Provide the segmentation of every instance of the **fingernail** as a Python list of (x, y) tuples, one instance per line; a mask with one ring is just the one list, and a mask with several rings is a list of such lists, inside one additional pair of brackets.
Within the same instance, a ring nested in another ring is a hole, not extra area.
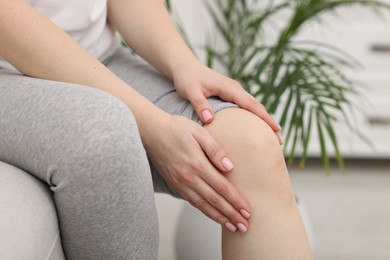
[(227, 171), (229, 171), (233, 169), (234, 167), (233, 163), (227, 158), (225, 156), (222, 160), (222, 164)]
[(226, 228), (230, 231), (234, 233), (235, 232), (237, 228), (231, 223), (230, 222), (226, 222), (225, 225)]
[(249, 212), (244, 209), (241, 209), (240, 211), (241, 215), (247, 219), (251, 218), (249, 217), (251, 216)]
[(212, 115), (210, 111), (206, 110), (203, 110), (202, 113), (202, 115), (204, 122), (208, 122), (211, 118), (212, 120)]
[(247, 228), (244, 224), (240, 223), (238, 223), (237, 226), (239, 230), (243, 233), (246, 233), (248, 229)]
[(279, 132), (277, 132), (277, 136), (280, 143), (281, 144), (285, 143), (284, 142), (283, 138)]

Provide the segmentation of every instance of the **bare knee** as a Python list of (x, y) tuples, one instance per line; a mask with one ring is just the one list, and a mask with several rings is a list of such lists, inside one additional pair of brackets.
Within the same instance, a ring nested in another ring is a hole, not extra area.
[(234, 183), (241, 192), (249, 195), (255, 193), (255, 194), (262, 193), (262, 196), (270, 197), (277, 200), (288, 201), (294, 200), (282, 150), (276, 135), (266, 123), (254, 115), (244, 110), (234, 108), (223, 110), (217, 113), (214, 121), (210, 125), (206, 127), (213, 136), (223, 147), (235, 166), (234, 170), (228, 174), (228, 178)]

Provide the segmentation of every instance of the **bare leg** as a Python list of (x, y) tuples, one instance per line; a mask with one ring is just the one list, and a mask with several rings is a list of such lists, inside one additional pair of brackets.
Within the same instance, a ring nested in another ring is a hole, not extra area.
[(313, 259), (308, 241), (297, 207), (291, 187), (281, 148), (275, 135), (267, 125), (255, 116), (241, 109), (231, 108), (218, 112), (213, 122), (205, 127), (224, 148), (236, 166), (227, 176), (247, 200), (251, 206), (252, 211), (249, 223), (249, 231), (244, 234), (237, 231), (233, 233), (224, 229), (222, 235), (222, 250), (223, 260), (247, 260), (258, 259), (265, 260), (269, 259), (276, 260), (300, 260)]

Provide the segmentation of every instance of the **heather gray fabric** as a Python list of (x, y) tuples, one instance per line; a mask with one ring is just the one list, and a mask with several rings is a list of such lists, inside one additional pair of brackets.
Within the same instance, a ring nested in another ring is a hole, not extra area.
[[(157, 259), (158, 247), (158, 224), (153, 192), (152, 174), (155, 190), (165, 191), (175, 195), (149, 163), (140, 139), (136, 123), (131, 111), (116, 98), (105, 92), (89, 87), (26, 77), (19, 74), (0, 69), (0, 160), (25, 171), (36, 177), (49, 185), (54, 197), (65, 255), (68, 260), (109, 259)], [(130, 54), (128, 50), (122, 49), (104, 62), (110, 69), (157, 105), (170, 113), (186, 116), (200, 123), (190, 103), (180, 98), (174, 90), (170, 81)], [(210, 99), (216, 111), (234, 105), (214, 99)]]
[(117, 99), (107, 93), (88, 87), (47, 81), (0, 72), (0, 160), (30, 173), (48, 184), (53, 192), (57, 211), (64, 251), (68, 260), (85, 259), (157, 259), (158, 247), (158, 224), (149, 166), (133, 116), (127, 107)]

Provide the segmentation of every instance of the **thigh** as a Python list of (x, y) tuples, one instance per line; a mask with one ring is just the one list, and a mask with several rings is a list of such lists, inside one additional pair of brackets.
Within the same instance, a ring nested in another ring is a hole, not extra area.
[[(184, 116), (202, 125), (202, 122), (195, 112), (190, 102), (182, 98), (176, 91), (171, 80), (166, 77), (144, 61), (134, 55), (126, 48), (121, 48), (118, 52), (104, 62), (109, 69), (157, 106), (170, 114)], [(209, 101), (213, 107), (215, 112), (230, 107), (235, 107), (237, 106), (229, 102), (225, 102), (212, 96)]]
[[(15, 73), (0, 69), (0, 160), (25, 170), (46, 182), (50, 182), (52, 178), (46, 170), (53, 166), (71, 159), (82, 151), (95, 150), (100, 139), (107, 138), (101, 133), (106, 132), (114, 135), (119, 128), (118, 124), (126, 120), (132, 125), (137, 136), (136, 125), (130, 111), (126, 111), (127, 107), (116, 98), (103, 91), (88, 87), (75, 84), (71, 84), (28, 77)], [(109, 119), (109, 122), (103, 122)]]
[(34, 176), (49, 184), (54, 195), (65, 253), (68, 259), (157, 259), (158, 239), (158, 225), (149, 166), (134, 117), (128, 107), (114, 96), (94, 88), (73, 84), (69, 84), (32, 78), (0, 70), (0, 160), (24, 170)]

